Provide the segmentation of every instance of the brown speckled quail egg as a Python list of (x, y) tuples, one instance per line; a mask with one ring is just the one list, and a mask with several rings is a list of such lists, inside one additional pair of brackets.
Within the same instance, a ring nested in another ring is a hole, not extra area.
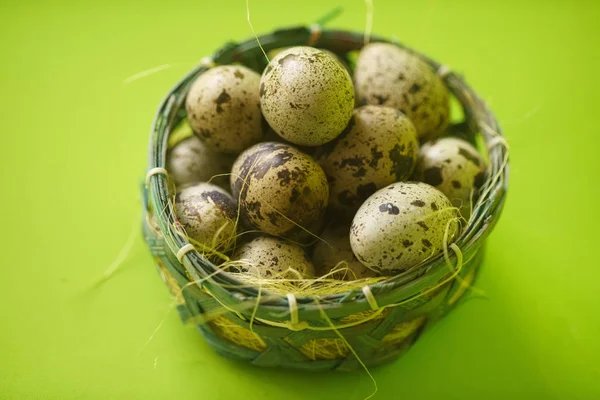
[(397, 108), (406, 114), (414, 124), (421, 139), (428, 140), (436, 137), (448, 126), (450, 109), (448, 89), (430, 66), (416, 56), (394, 45), (385, 43), (372, 43), (364, 47), (361, 51), (357, 61), (354, 78), (359, 104), (378, 104)]
[(418, 151), (418, 142), (415, 127), (403, 113), (390, 107), (367, 105), (355, 110), (349, 124), (343, 134), (332, 142), (321, 147), (317, 152), (316, 158), (328, 177), (330, 188), (330, 206), (355, 212), (363, 201), (377, 190), (394, 182), (405, 180), (411, 176), (416, 162)]
[(234, 201), (230, 194), (218, 186), (210, 183), (200, 183), (184, 188), (177, 193), (175, 200), (175, 210), (177, 218), (190, 238), (212, 249), (222, 250), (230, 248), (236, 238), (236, 221), (237, 209)]
[(177, 187), (181, 188), (196, 183), (210, 181), (229, 191), (229, 175), (234, 158), (226, 155), (217, 153), (207, 148), (203, 142), (196, 136), (191, 136), (178, 143), (168, 152), (167, 156), (166, 167), (169, 173), (169, 177), (173, 180)]
[(294, 47), (283, 51), (273, 58), (264, 71), (260, 81), (260, 99), (263, 115), (271, 127), (283, 138), (298, 145), (317, 146), (330, 141), (342, 132), (351, 117), (354, 106), (354, 90), (350, 76), (346, 70), (335, 57), (324, 51), (309, 47)]
[(353, 252), (363, 264), (386, 275), (402, 272), (443, 251), (445, 233), (448, 228), (448, 246), (452, 242), (459, 229), (459, 213), (445, 195), (430, 185), (418, 182), (398, 182), (381, 189), (367, 199), (358, 211), (353, 220), (350, 231), (350, 241)]
[(196, 135), (205, 142), (210, 149), (220, 152), (237, 154), (261, 140), (263, 133), (263, 121), (260, 109), (259, 89), (260, 77), (257, 73), (243, 66), (217, 66), (200, 75), (192, 85), (186, 99), (186, 109), (189, 122)]
[(240, 213), (250, 225), (268, 234), (294, 237), (301, 229), (298, 225), (311, 231), (318, 225), (327, 205), (329, 191), (326, 177), (320, 166), (309, 156), (286, 144), (271, 142), (265, 142), (253, 146), (240, 155), (233, 165), (231, 180), (233, 197), (239, 200)]
[(346, 280), (353, 280), (373, 277), (378, 276), (376, 272), (368, 268), (359, 261), (352, 251), (349, 239), (350, 226), (343, 224), (326, 229), (324, 233), (320, 236), (322, 240), (318, 241), (315, 247), (312, 259), (315, 266), (320, 276), (328, 274), (333, 270), (340, 270), (336, 272), (328, 278)]
[(238, 248), (234, 253), (233, 260), (240, 261), (233, 269), (242, 273), (247, 273), (264, 278), (303, 279), (314, 277), (315, 271), (313, 266), (303, 249), (299, 246), (284, 240), (274, 237), (262, 236), (254, 239)]
[(455, 138), (443, 138), (425, 144), (421, 147), (416, 171), (414, 177), (418, 180), (434, 186), (448, 197), (454, 206), (458, 207), (464, 218), (469, 219), (471, 211), (471, 199), (476, 202), (478, 192), (485, 180), (486, 163), (476, 148), (466, 141)]

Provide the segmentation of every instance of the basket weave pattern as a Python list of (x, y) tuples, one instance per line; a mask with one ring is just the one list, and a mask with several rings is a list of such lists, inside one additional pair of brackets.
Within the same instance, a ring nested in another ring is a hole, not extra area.
[[(163, 173), (151, 173), (143, 189), (146, 217), (144, 221), (144, 236), (150, 250), (155, 257), (161, 276), (176, 298), (182, 320), (196, 324), (207, 341), (219, 353), (230, 358), (245, 360), (259, 366), (280, 366), (316, 370), (353, 370), (361, 367), (354, 353), (367, 365), (377, 365), (394, 359), (411, 346), (423, 331), (452, 308), (476, 276), (483, 257), (484, 241), (499, 217), (506, 194), (508, 179), (507, 151), (496, 120), (485, 104), (456, 73), (409, 48), (437, 71), (463, 108), (465, 119), (461, 126), (470, 141), (479, 133), (487, 145), (489, 163), (487, 180), (482, 189), (484, 193), (475, 204), (472, 217), (455, 244), (461, 251), (448, 251), (448, 262), (442, 255), (402, 274), (372, 285), (366, 289), (334, 294), (323, 298), (281, 296), (242, 286), (228, 274), (219, 274), (216, 266), (191, 249), (176, 220), (172, 203), (169, 199), (167, 176)], [(164, 168), (169, 134), (185, 117), (184, 101), (188, 90), (195, 78), (213, 65), (241, 63), (260, 72), (265, 65), (265, 59), (255, 39), (244, 42), (228, 44), (198, 66), (173, 88), (160, 105), (152, 128), (149, 152), (149, 172), (160, 171)], [(342, 55), (363, 46), (363, 34), (331, 30), (320, 30), (300, 27), (278, 31), (259, 38), (266, 51), (286, 46), (309, 45), (325, 48)], [(386, 42), (384, 38), (372, 37), (372, 41)], [(448, 265), (459, 266), (460, 270), (454, 270)]]

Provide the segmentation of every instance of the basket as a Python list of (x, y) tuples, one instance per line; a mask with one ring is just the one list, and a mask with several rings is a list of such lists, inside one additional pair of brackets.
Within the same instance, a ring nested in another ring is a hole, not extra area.
[[(260, 72), (266, 65), (262, 51), (254, 38), (241, 43), (229, 43), (186, 75), (168, 94), (160, 105), (153, 124), (150, 141), (148, 173), (144, 188), (144, 236), (163, 279), (174, 294), (182, 320), (197, 326), (208, 343), (220, 354), (233, 359), (244, 360), (258, 366), (283, 367), (317, 370), (351, 370), (380, 364), (395, 359), (411, 346), (424, 331), (455, 306), (476, 275), (483, 258), (485, 240), (499, 218), (507, 192), (508, 174), (508, 151), (497, 122), (482, 100), (467, 86), (463, 79), (444, 66), (410, 49), (435, 69), (463, 108), (465, 120), (456, 126), (463, 136), (473, 142), (478, 138), (485, 145), (489, 162), (487, 179), (482, 188), (482, 194), (474, 206), (472, 217), (458, 239), (445, 253), (397, 276), (358, 289), (317, 298), (274, 294), (240, 284), (229, 274), (221, 273), (216, 266), (197, 252), (184, 236), (175, 216), (172, 202), (169, 198), (165, 162), (170, 133), (186, 117), (184, 104), (187, 92), (195, 78), (214, 65), (240, 63)], [(265, 51), (288, 46), (307, 45), (328, 49), (342, 57), (364, 45), (363, 34), (324, 29), (314, 26), (285, 29), (258, 37)], [(372, 41), (389, 42), (383, 38), (372, 37)]]

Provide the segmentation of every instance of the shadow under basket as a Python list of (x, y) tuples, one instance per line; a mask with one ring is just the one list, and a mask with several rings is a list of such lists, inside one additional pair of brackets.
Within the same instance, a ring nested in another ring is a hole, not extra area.
[[(186, 117), (184, 104), (187, 93), (194, 80), (213, 65), (240, 63), (260, 72), (266, 63), (255, 38), (244, 42), (228, 44), (194, 69), (170, 91), (159, 107), (151, 132), (148, 172), (144, 193), (144, 236), (150, 250), (154, 256), (161, 276), (175, 297), (181, 317), (186, 322), (196, 324), (207, 341), (220, 355), (262, 366), (278, 366), (314, 370), (354, 370), (362, 367), (359, 360), (369, 367), (394, 360), (412, 345), (423, 332), (453, 307), (475, 279), (483, 256), (484, 241), (498, 220), (506, 195), (508, 179), (508, 151), (496, 120), (485, 104), (465, 83), (461, 78), (446, 67), (409, 48), (437, 72), (462, 107), (465, 119), (459, 126), (463, 136), (487, 152), (488, 162), (487, 178), (468, 224), (446, 254), (427, 261), (401, 274), (358, 289), (317, 297), (306, 297), (274, 294), (241, 284), (194, 250), (180, 230), (168, 192), (168, 182), (164, 168), (170, 133)], [(343, 57), (363, 46), (363, 34), (343, 31), (300, 27), (280, 30), (258, 38), (266, 51), (288, 46), (305, 45), (328, 49)], [(371, 41), (388, 42), (384, 38), (372, 37)]]

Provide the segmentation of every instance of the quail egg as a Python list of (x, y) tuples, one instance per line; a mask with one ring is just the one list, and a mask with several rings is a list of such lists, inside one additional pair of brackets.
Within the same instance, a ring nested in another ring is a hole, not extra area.
[(354, 75), (354, 80), (359, 104), (377, 104), (397, 108), (406, 114), (416, 127), (420, 139), (424, 141), (437, 137), (448, 126), (450, 110), (448, 89), (432, 68), (417, 56), (392, 44), (384, 43), (372, 43), (365, 46), (361, 51), (358, 58)]
[(260, 76), (255, 72), (243, 66), (217, 66), (201, 74), (192, 85), (186, 99), (186, 109), (189, 122), (196, 135), (212, 150), (225, 153), (237, 154), (254, 144), (260, 141), (263, 135), (263, 120), (260, 108), (259, 90)]
[(478, 193), (485, 180), (486, 163), (476, 148), (466, 141), (455, 138), (442, 138), (425, 144), (421, 147), (414, 177), (419, 180), (435, 187), (447, 196), (455, 207), (458, 207), (464, 218), (468, 220), (471, 212), (471, 203), (477, 200)]
[(418, 150), (418, 142), (415, 128), (411, 121), (401, 112), (390, 107), (367, 105), (354, 110), (352, 118), (344, 133), (334, 140), (318, 149), (316, 157), (328, 178), (330, 189), (330, 206), (347, 210), (353, 214), (364, 200), (377, 190), (394, 182), (406, 180), (411, 176), (416, 162)]
[[(400, 273), (441, 252), (444, 246), (451, 244), (459, 230), (459, 213), (444, 194), (428, 184), (417, 182), (398, 182), (381, 189), (368, 198), (358, 211), (353, 220), (350, 231), (350, 241), (353, 252), (364, 265), (385, 275)], [(446, 231), (448, 239), (445, 243)]]
[(235, 251), (233, 258), (236, 261), (234, 269), (238, 272), (243, 273), (248, 273), (262, 278), (305, 279), (314, 277), (315, 271), (313, 266), (303, 249), (299, 246), (282, 239), (268, 236), (262, 236), (256, 238), (249, 242), (244, 244)]
[(322, 169), (312, 158), (293, 147), (282, 143), (264, 142), (256, 145), (242, 153), (234, 163), (231, 178), (231, 186), (233, 195), (239, 202), (240, 213), (250, 225), (268, 234), (280, 236), (293, 237), (299, 232), (306, 230), (312, 231), (318, 227), (327, 205), (329, 190), (326, 177)]
[(338, 60), (328, 52), (310, 47), (294, 47), (283, 51), (273, 58), (264, 71), (260, 81), (260, 101), (263, 114), (268, 123), (281, 137), (297, 145), (316, 146), (329, 142), (342, 132), (350, 119), (354, 105), (354, 90), (350, 76)]
[(180, 190), (175, 196), (175, 212), (178, 220), (190, 238), (212, 249), (225, 250), (231, 247), (236, 237), (236, 221), (237, 209), (234, 201), (230, 194), (218, 186), (208, 183), (199, 183)]
[(318, 273), (322, 276), (334, 271), (332, 278), (343, 280), (353, 280), (373, 277), (377, 276), (376, 272), (368, 268), (359, 261), (353, 253), (350, 245), (349, 236), (350, 229), (349, 225), (340, 225), (327, 228), (321, 236), (322, 240), (318, 241), (315, 247), (312, 259)]
[(191, 136), (176, 144), (167, 154), (166, 168), (169, 172), (169, 176), (174, 182), (177, 187), (181, 188), (196, 183), (209, 181), (229, 191), (229, 175), (233, 162), (233, 158), (226, 155), (217, 153), (207, 148), (203, 142), (196, 136)]

